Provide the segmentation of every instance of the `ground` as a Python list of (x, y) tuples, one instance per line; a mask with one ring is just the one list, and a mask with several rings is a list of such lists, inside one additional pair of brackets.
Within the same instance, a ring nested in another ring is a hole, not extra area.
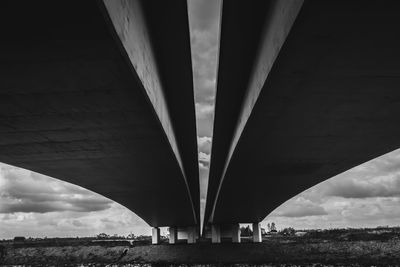
[(264, 238), (264, 243), (252, 243), (246, 242), (239, 244), (227, 242), (220, 244), (213, 244), (206, 242), (191, 245), (181, 244), (171, 245), (167, 244), (153, 245), (143, 243), (131, 245), (127, 242), (87, 242), (73, 245), (59, 243), (55, 245), (3, 244), (5, 248), (5, 255), (0, 263), (7, 265), (18, 264), (40, 265), (47, 264), (64, 264), (71, 265), (83, 263), (117, 264), (130, 263), (135, 263), (139, 266), (155, 266), (174, 265), (181, 266), (185, 264), (192, 266), (205, 266), (204, 264), (212, 264), (207, 266), (214, 266), (238, 264), (234, 266), (249, 266), (267, 264), (262, 266), (285, 264), (284, 266), (312, 265), (316, 264), (340, 266), (368, 266), (373, 265), (378, 266), (397, 265), (400, 261), (400, 242), (398, 233), (381, 231), (375, 232), (342, 232), (325, 233), (315, 232), (306, 236), (299, 237), (293, 236), (275, 236)]

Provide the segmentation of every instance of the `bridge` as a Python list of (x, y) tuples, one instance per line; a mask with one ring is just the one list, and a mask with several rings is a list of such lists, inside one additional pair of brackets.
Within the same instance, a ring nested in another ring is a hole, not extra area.
[(255, 241), (260, 241), (259, 222), (282, 203), (310, 187), (349, 169), (400, 147), (398, 116), (400, 109), (400, 62), (400, 38), (398, 38), (400, 18), (396, 12), (400, 6), (397, 1), (294, 1), (259, 1), (251, 5), (244, 5), (242, 1), (224, 1), (222, 13), (220, 53), (210, 177), (206, 213), (207, 222), (214, 225), (215, 242), (219, 241), (220, 225), (243, 223), (253, 223)]
[[(159, 243), (159, 226), (170, 226), (170, 243), (176, 243), (178, 231), (186, 231), (188, 243), (195, 243), (200, 231), (199, 185), (191, 55), (186, 1), (126, 0), (76, 1), (49, 1), (5, 2), (2, 7), (0, 45), (0, 161), (47, 175), (82, 186), (120, 203), (137, 214), (153, 227), (153, 243)], [(246, 2), (242, 0), (223, 1), (222, 11), (216, 103), (210, 175), (205, 215), (205, 235), (217, 243), (227, 236), (240, 243), (239, 223), (253, 223), (254, 242), (261, 242), (260, 222), (279, 205), (304, 190), (353, 167), (400, 147), (398, 115), (400, 111), (400, 50), (398, 1), (361, 1), (279, 0)]]
[(73, 183), (98, 193), (123, 205), (137, 214), (153, 227), (168, 226), (189, 227), (194, 234), (199, 221), (199, 192), (196, 131), (190, 44), (186, 1), (175, 1), (171, 3), (156, 1), (50, 1), (28, 1), (20, 2), (11, 0), (2, 3), (0, 23), (0, 71), (1, 75), (0, 98), (0, 161)]

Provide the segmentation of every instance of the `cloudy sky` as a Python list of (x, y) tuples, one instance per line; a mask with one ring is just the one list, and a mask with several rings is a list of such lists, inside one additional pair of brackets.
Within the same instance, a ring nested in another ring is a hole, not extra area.
[[(102, 233), (126, 235), (132, 232), (136, 234), (150, 234), (150, 227), (136, 215), (122, 206), (106, 198), (77, 186), (35, 173), (0, 163), (0, 239), (13, 237), (18, 235), (39, 237), (66, 236), (91, 236)], [(400, 150), (396, 150), (330, 179), (304, 192), (283, 204), (264, 220), (263, 227), (269, 222), (274, 221), (279, 229), (290, 226), (297, 229), (343, 227), (373, 227), (381, 225), (400, 225)], [(191, 35), (199, 154), (202, 211), (204, 211), (212, 137), (218, 45), (220, 6), (221, 0), (189, 0), (189, 12)]]
[(208, 182), (209, 168), (212, 139), (216, 82), (219, 42), (219, 28), (221, 5), (221, 0), (188, 0), (188, 6), (189, 24), (190, 28), (192, 56), (194, 87), (196, 112), (199, 167), (201, 218), (203, 222)]
[(269, 216), (265, 219), (264, 223), (273, 221), (277, 223), (278, 227), (313, 228), (350, 227), (355, 227), (396, 226), (400, 225), (400, 149), (399, 149), (358, 166), (348, 171), (334, 177), (311, 188), (291, 199), (278, 208)]

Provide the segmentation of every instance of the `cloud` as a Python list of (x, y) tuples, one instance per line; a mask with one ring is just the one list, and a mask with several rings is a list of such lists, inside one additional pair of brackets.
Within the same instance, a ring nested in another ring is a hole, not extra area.
[(100, 211), (110, 208), (112, 201), (102, 196), (74, 185), (64, 182), (42, 175), (25, 170), (11, 167), (2, 166), (0, 170), (0, 213), (31, 212), (40, 213), (68, 211), (85, 212)]
[(204, 165), (208, 166), (210, 162), (210, 154), (202, 153), (204, 152), (199, 152), (199, 162), (203, 164)]
[(396, 150), (394, 151), (360, 165), (332, 178), (326, 181), (322, 187), (324, 195), (329, 196), (334, 196), (346, 198), (362, 198), (385, 197), (396, 197), (400, 196), (400, 150)]
[(220, 1), (196, 0), (188, 0), (188, 10), (191, 22), (191, 26), (199, 30), (203, 31), (207, 31), (211, 28), (216, 27), (219, 22), (219, 16), (220, 8), (218, 8), (218, 5), (222, 5)]
[(328, 182), (331, 185), (325, 190), (326, 196), (337, 196), (345, 198), (362, 198), (383, 197), (387, 197), (400, 196), (400, 174), (395, 176), (387, 177), (378, 177), (374, 179), (368, 179), (363, 180), (355, 179), (340, 179), (336, 181), (332, 180)]
[(188, 2), (189, 24), (190, 28), (192, 59), (193, 69), (194, 91), (196, 107), (196, 115), (198, 134), (200, 136), (206, 136), (210, 137), (212, 134), (216, 85), (216, 78), (218, 57), (219, 27), (221, 1), (217, 0), (212, 1), (202, 0), (190, 0)]
[(281, 207), (274, 211), (272, 215), (276, 216), (291, 217), (298, 217), (317, 216), (326, 215), (328, 214), (325, 209), (321, 206), (313, 202), (302, 197), (299, 197), (290, 203), (285, 204), (281, 206)]
[(198, 151), (206, 154), (210, 154), (211, 152), (212, 138), (210, 137), (205, 136), (203, 137), (197, 137), (198, 149)]
[(125, 235), (133, 231), (136, 234), (150, 234), (150, 227), (140, 218), (132, 212), (121, 205), (84, 188), (26, 170), (0, 163), (0, 238), (11, 238), (19, 235), (36, 237), (93, 236), (102, 232), (113, 234)]
[(289, 227), (294, 227), (298, 229), (311, 228), (354, 227), (373, 227), (385, 225), (397, 226), (400, 219), (400, 209), (398, 208), (400, 203), (400, 149), (389, 153), (353, 168), (313, 187), (292, 198), (276, 209), (266, 218), (264, 223), (272, 221), (276, 222), (280, 228)]

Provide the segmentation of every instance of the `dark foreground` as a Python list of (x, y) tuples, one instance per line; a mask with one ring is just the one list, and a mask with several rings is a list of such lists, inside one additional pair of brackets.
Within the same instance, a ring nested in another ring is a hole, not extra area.
[(272, 239), (260, 244), (249, 243), (235, 244), (230, 243), (216, 244), (207, 243), (190, 245), (183, 244), (171, 245), (166, 244), (158, 245), (127, 246), (121, 245), (112, 246), (106, 245), (49, 246), (42, 247), (16, 246), (7, 246), (5, 253), (0, 263), (4, 265), (62, 265), (93, 264), (116, 264), (131, 263), (140, 264), (134, 266), (158, 266), (186, 264), (192, 266), (200, 266), (204, 264), (214, 264), (209, 266), (240, 264), (234, 266), (250, 266), (258, 264), (274, 265), (287, 264), (284, 266), (299, 265), (303, 266), (315, 264), (328, 265), (340, 265), (367, 266), (374, 265), (383, 266), (400, 264), (400, 243), (398, 239), (367, 241), (357, 241), (311, 240), (303, 241), (287, 239)]

